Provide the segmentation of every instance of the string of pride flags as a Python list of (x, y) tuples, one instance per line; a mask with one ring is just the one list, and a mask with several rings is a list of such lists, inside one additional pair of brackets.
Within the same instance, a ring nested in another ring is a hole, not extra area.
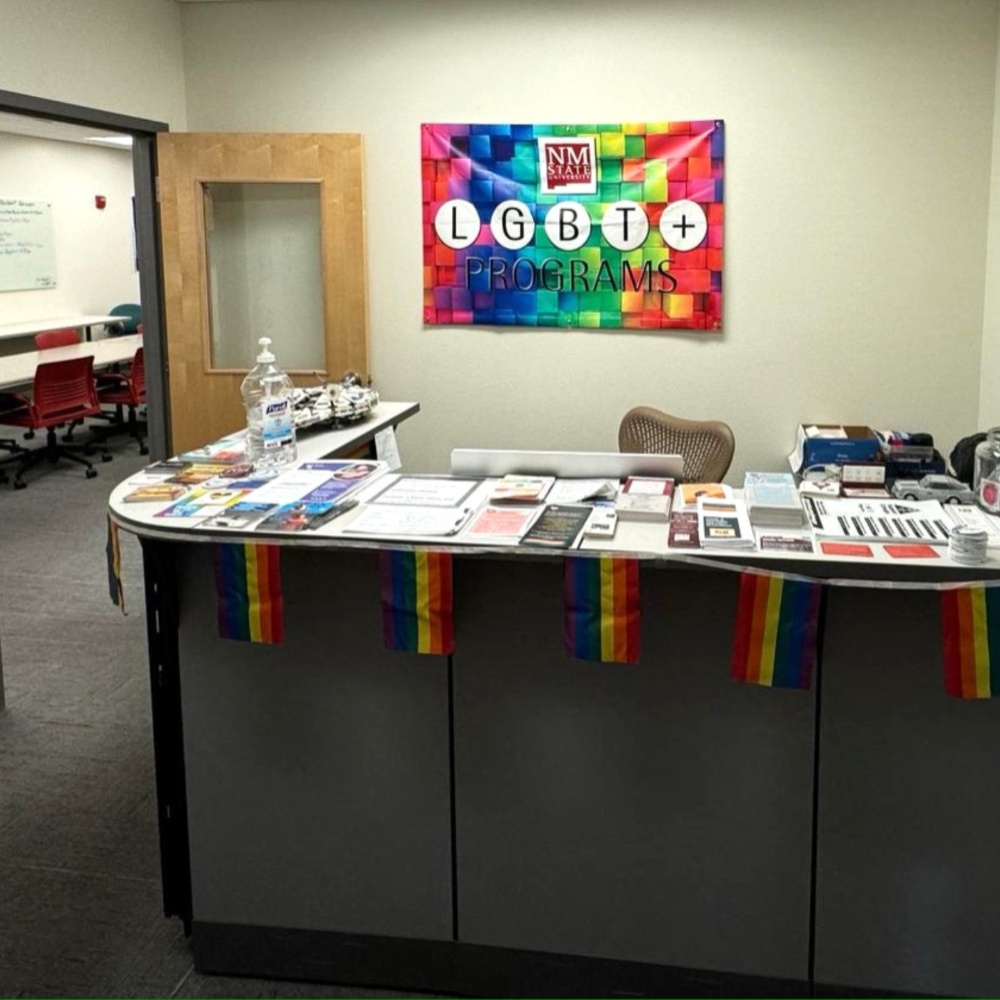
[[(742, 571), (733, 632), (730, 671), (733, 680), (768, 687), (806, 690), (819, 663), (823, 610), (823, 583), (768, 572)], [(612, 557), (566, 556), (563, 563), (564, 645), (567, 655), (587, 662), (640, 663), (640, 577), (638, 560)], [(384, 646), (389, 649), (447, 656), (454, 651), (454, 599), (452, 555), (444, 552), (392, 550), (377, 553)], [(973, 584), (941, 589), (941, 629), (945, 692), (954, 698), (975, 699), (1000, 696), (1000, 588)], [(218, 632), (221, 638), (260, 643), (281, 643), (285, 635), (280, 546), (251, 543), (217, 544), (215, 563)], [(118, 528), (109, 518), (107, 552), (109, 595), (117, 606), (124, 608)]]

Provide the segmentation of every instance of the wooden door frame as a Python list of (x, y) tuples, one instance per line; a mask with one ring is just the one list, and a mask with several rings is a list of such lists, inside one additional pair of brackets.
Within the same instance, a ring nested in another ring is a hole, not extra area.
[(131, 134), (137, 253), (139, 264), (140, 297), (143, 309), (143, 341), (146, 367), (150, 456), (153, 461), (171, 455), (171, 441), (167, 360), (163, 306), (163, 280), (156, 195), (156, 134), (170, 130), (166, 123), (0, 90), (0, 112)]

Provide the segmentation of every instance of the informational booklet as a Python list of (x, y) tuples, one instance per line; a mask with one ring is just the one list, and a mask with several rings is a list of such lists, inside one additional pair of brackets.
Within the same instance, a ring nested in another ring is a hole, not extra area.
[(255, 531), (294, 532), (317, 528), (331, 520), (333, 515), (340, 512), (338, 504), (333, 501), (311, 501), (303, 500), (279, 507), (256, 524)]
[(673, 478), (628, 476), (615, 501), (615, 509), (619, 519), (635, 521), (667, 521), (670, 514), (675, 485)]
[(277, 505), (269, 503), (261, 503), (250, 500), (240, 500), (199, 524), (199, 528), (250, 529), (274, 510)]
[(791, 473), (779, 472), (759, 472), (747, 471), (744, 478), (743, 496), (751, 523), (757, 525), (784, 527), (795, 527), (804, 524), (804, 514), (794, 477)]
[(521, 545), (564, 549), (575, 548), (593, 508), (588, 505), (563, 505), (547, 504), (521, 539)]
[(758, 546), (761, 551), (783, 551), (811, 553), (815, 550), (811, 539), (803, 536), (771, 535), (759, 535), (758, 540)]
[(142, 502), (151, 502), (168, 503), (178, 500), (188, 492), (190, 487), (179, 484), (160, 482), (152, 482), (140, 485), (122, 498), (123, 502), (129, 503)]
[(556, 481), (556, 476), (539, 476), (508, 474), (498, 480), (488, 498), (489, 503), (519, 502), (524, 503), (534, 503), (543, 500)]
[(227, 468), (226, 464), (214, 463), (190, 463), (166, 480), (167, 482), (191, 486), (201, 484), (209, 480), (220, 476)]
[(731, 500), (734, 496), (733, 489), (726, 484), (718, 483), (684, 483), (679, 485), (675, 492), (683, 508), (690, 511), (697, 511), (699, 497), (707, 497), (712, 499)]
[(618, 492), (618, 480), (596, 479), (559, 478), (546, 495), (546, 501), (550, 503), (570, 504), (593, 500), (614, 500)]
[(246, 490), (225, 488), (213, 489), (198, 488), (190, 492), (180, 500), (168, 507), (155, 513), (155, 517), (171, 518), (206, 519), (219, 513), (226, 507), (237, 502), (248, 494)]
[(702, 548), (756, 548), (756, 543), (743, 500), (737, 499), (723, 500), (702, 496), (698, 500), (698, 523)]
[(368, 502), (383, 504), (454, 507), (463, 503), (480, 484), (482, 480), (441, 476), (425, 476), (401, 475)]
[(531, 506), (500, 506), (486, 505), (476, 513), (461, 535), (460, 541), (477, 541), (487, 544), (517, 544), (525, 532), (541, 512), (542, 508)]
[(668, 547), (673, 548), (700, 548), (700, 540), (698, 526), (698, 516), (696, 511), (674, 510), (670, 517), (668, 531)]
[(246, 462), (245, 435), (241, 433), (227, 436), (204, 446), (183, 452), (175, 457), (182, 461), (202, 463), (231, 464)]
[(416, 536), (443, 537), (456, 535), (465, 525), (473, 513), (472, 508), (451, 508), (439, 507), (366, 504), (348, 525), (344, 525), (344, 533), (394, 537)]

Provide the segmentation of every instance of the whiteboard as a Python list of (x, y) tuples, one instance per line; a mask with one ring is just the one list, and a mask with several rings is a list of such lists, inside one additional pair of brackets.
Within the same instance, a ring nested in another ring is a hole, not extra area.
[(56, 284), (54, 227), (51, 202), (0, 197), (0, 291), (53, 288)]

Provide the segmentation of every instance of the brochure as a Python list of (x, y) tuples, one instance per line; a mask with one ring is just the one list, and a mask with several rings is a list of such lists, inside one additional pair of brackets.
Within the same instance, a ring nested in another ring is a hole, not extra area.
[(489, 503), (506, 502), (534, 503), (543, 500), (556, 481), (556, 476), (537, 476), (508, 474), (497, 481), (488, 499)]
[(159, 482), (151, 482), (138, 487), (122, 498), (123, 502), (129, 503), (138, 502), (153, 502), (166, 503), (176, 501), (189, 491), (190, 487), (178, 484)]
[(588, 505), (558, 505), (550, 504), (545, 507), (521, 539), (520, 544), (527, 546), (537, 546), (551, 548), (574, 548), (593, 509)]

